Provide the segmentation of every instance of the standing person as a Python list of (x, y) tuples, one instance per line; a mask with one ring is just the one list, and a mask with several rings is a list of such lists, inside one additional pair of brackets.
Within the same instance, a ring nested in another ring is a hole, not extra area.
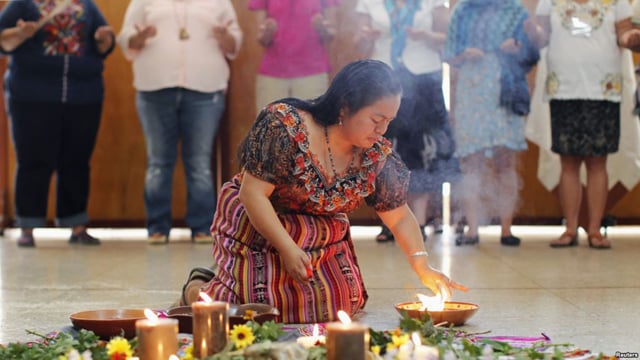
[(337, 310), (344, 310), (351, 316), (363, 308), (368, 297), (362, 279), (349, 230), (348, 213), (354, 211), (365, 201), (374, 208), (386, 225), (390, 228), (423, 284), (434, 292), (449, 299), (452, 289), (467, 290), (430, 266), (418, 224), (406, 203), (409, 172), (382, 136), (398, 111), (402, 89), (391, 69), (381, 61), (361, 60), (345, 66), (335, 77), (327, 92), (314, 100), (287, 99), (270, 105), (261, 112), (238, 152), (243, 171), (223, 186), (211, 229), (214, 236), (213, 258), (218, 267), (216, 274), (196, 268), (183, 288), (182, 304), (189, 304), (196, 300), (201, 289), (214, 299), (235, 303), (267, 303), (279, 309), (281, 315), (278, 320), (289, 323), (315, 323), (337, 320)]
[(516, 153), (526, 149), (524, 116), (529, 112), (530, 98), (526, 75), (539, 59), (539, 52), (524, 31), (528, 13), (519, 0), (461, 0), (453, 10), (444, 51), (444, 59), (457, 68), (454, 104), (454, 132), (458, 146), (456, 152), (461, 161), (463, 177), (458, 191), (468, 226), (467, 232), (457, 235), (456, 245), (475, 244), (479, 241), (478, 230), (483, 212), (488, 211), (499, 215), (501, 226), (501, 245), (518, 246), (521, 240), (511, 233), (512, 220), (517, 204), (520, 183), (516, 168)]
[(211, 167), (213, 144), (225, 106), (225, 98), (230, 72), (227, 60), (235, 58), (240, 47), (242, 36), (231, 0), (132, 0), (128, 7), (118, 42), (126, 57), (133, 62), (134, 81), (137, 110), (145, 137), (147, 153), (147, 165), (144, 196), (147, 219), (148, 239), (150, 244), (163, 244), (168, 242), (172, 224), (171, 207), (173, 173), (177, 157), (177, 146), (180, 141), (187, 186), (187, 208), (186, 221), (192, 232), (192, 241), (210, 243), (209, 222), (214, 211), (215, 197)]
[(587, 176), (587, 197), (588, 219), (587, 230), (589, 247), (597, 249), (609, 249), (612, 243), (599, 232), (608, 192), (607, 156), (618, 151), (620, 136), (620, 106), (622, 87), (621, 47), (630, 48), (640, 46), (640, 30), (632, 29), (631, 17), (632, 12), (628, 1), (597, 1), (593, 0), (567, 1), (540, 0), (536, 11), (538, 22), (529, 26), (529, 31), (541, 47), (548, 44), (545, 95), (549, 100), (551, 123), (552, 151), (560, 156), (561, 170), (559, 190), (561, 204), (566, 222), (565, 232), (549, 245), (554, 248), (576, 246), (579, 213), (581, 198), (580, 167), (585, 163)]
[(16, 224), (22, 229), (17, 243), (19, 247), (35, 247), (33, 228), (45, 226), (49, 186), (52, 174), (56, 173), (56, 225), (73, 228), (68, 242), (74, 244), (97, 245), (101, 242), (87, 233), (86, 226), (88, 221), (87, 206), (89, 193), (90, 161), (95, 144), (101, 116), (104, 91), (102, 72), (105, 58), (114, 48), (114, 35), (97, 6), (90, 0), (71, 0), (60, 2), (48, 0), (10, 1), (0, 14), (0, 45), (3, 52), (9, 53), (10, 61), (5, 77), (5, 92), (17, 162), (15, 185)]
[(310, 0), (300, 1), (278, 0), (249, 0), (248, 8), (254, 12), (259, 28), (258, 41), (264, 50), (258, 70), (256, 82), (256, 106), (258, 112), (272, 101), (283, 98), (294, 97), (305, 99), (315, 98), (325, 91), (329, 81), (330, 63), (327, 49), (335, 33), (336, 8), (339, 0)]
[[(428, 211), (429, 201), (439, 193), (444, 182), (456, 181), (460, 174), (459, 163), (453, 155), (455, 147), (442, 91), (442, 63), (440, 55), (445, 38), (449, 15), (448, 0), (359, 0), (355, 9), (361, 17), (360, 30), (356, 41), (361, 51), (392, 66), (402, 81), (403, 91), (401, 106), (397, 117), (385, 135), (394, 141), (396, 150), (411, 171), (408, 203), (424, 232), (429, 216)], [(385, 226), (376, 238), (377, 242), (393, 241), (393, 235)]]

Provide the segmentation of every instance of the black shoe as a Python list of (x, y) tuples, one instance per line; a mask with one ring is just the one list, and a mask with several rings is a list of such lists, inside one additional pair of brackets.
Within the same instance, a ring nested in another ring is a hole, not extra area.
[(191, 305), (187, 303), (186, 295), (185, 293), (187, 288), (191, 281), (196, 280), (200, 280), (206, 283), (210, 281), (216, 276), (213, 270), (209, 268), (197, 267), (191, 270), (185, 283), (182, 288), (182, 292), (180, 300), (180, 305), (183, 306)]
[(90, 235), (85, 231), (83, 231), (78, 234), (75, 235), (73, 234), (70, 236), (69, 241), (70, 244), (91, 245), (100, 245), (100, 240)]
[(380, 233), (376, 236), (375, 241), (381, 243), (395, 241), (394, 236), (390, 230), (390, 229), (383, 225), (382, 224), (382, 229)]
[(26, 247), (24, 248), (31, 247), (35, 247), (35, 245), (34, 238), (32, 234), (26, 235), (27, 234), (22, 234), (17, 241), (17, 245), (20, 247)]
[(517, 237), (512, 235), (507, 235), (509, 236), (501, 236), (500, 241), (502, 245), (507, 246), (519, 246), (521, 241), (521, 239)]
[(456, 237), (455, 242), (456, 246), (469, 245), (474, 245), (479, 243), (479, 237), (478, 235), (472, 236), (467, 236), (463, 234), (460, 234)]

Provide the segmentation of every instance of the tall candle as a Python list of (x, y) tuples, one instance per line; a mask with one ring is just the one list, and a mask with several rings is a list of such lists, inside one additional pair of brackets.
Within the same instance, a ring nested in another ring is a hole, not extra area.
[(364, 360), (366, 356), (366, 352), (369, 346), (369, 332), (368, 327), (362, 324), (351, 322), (347, 314), (340, 310), (339, 315), (341, 322), (334, 322), (326, 325), (327, 335), (327, 360), (347, 359), (352, 360)]
[(159, 318), (161, 319), (147, 319), (137, 320), (135, 324), (138, 341), (138, 349), (140, 360), (167, 360), (172, 355), (178, 352), (178, 319)]
[(192, 304), (193, 322), (193, 349), (195, 358), (204, 358), (222, 351), (226, 346), (228, 339), (229, 326), (228, 317), (229, 305), (227, 302), (215, 301), (199, 301)]

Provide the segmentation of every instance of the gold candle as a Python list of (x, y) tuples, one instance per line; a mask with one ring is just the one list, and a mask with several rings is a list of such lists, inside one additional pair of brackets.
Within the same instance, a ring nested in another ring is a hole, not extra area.
[(227, 344), (229, 328), (228, 316), (229, 304), (221, 301), (199, 301), (192, 304), (193, 322), (193, 349), (195, 358), (203, 358), (217, 353), (223, 350)]
[(368, 327), (362, 324), (352, 322), (346, 313), (340, 311), (338, 315), (342, 322), (334, 322), (326, 325), (327, 335), (327, 360), (334, 360), (345, 359), (354, 360), (364, 360), (366, 356), (366, 352), (369, 346), (369, 334)]
[(137, 320), (135, 324), (138, 341), (138, 348), (140, 360), (166, 360), (178, 352), (178, 319), (147, 319)]

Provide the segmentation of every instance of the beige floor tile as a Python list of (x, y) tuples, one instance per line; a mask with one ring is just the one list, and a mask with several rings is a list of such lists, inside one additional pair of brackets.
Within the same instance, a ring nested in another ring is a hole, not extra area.
[[(640, 352), (640, 312), (636, 309), (640, 294), (639, 260), (640, 256), (640, 230), (617, 226), (609, 231), (615, 248), (607, 252), (589, 249), (583, 234), (578, 247), (567, 249), (550, 249), (547, 243), (563, 231), (558, 227), (514, 228), (514, 233), (524, 239), (521, 247), (509, 248), (499, 245), (497, 227), (481, 228), (481, 243), (477, 246), (455, 247), (452, 235), (430, 236), (427, 245), (432, 265), (470, 288), (468, 293), (455, 292), (454, 300), (476, 303), (481, 308), (462, 329), (471, 332), (491, 331), (492, 335), (538, 336), (543, 332), (557, 342), (567, 342), (613, 355), (617, 351)], [(190, 244), (188, 231), (179, 230), (172, 232), (171, 243), (165, 246), (147, 246), (144, 230), (95, 229), (91, 232), (104, 241), (100, 247), (72, 247), (67, 244), (68, 230), (36, 231), (37, 249), (19, 249), (15, 244), (18, 230), (8, 228), (0, 242), (1, 275), (0, 280), (0, 343), (26, 340), (25, 328), (44, 333), (70, 325), (69, 315), (77, 311), (105, 308), (166, 308), (176, 299), (190, 267), (211, 265), (211, 246)], [(426, 292), (395, 243), (378, 244), (372, 240), (379, 228), (354, 227), (353, 232), (359, 260), (370, 297), (366, 309), (356, 318), (379, 330), (397, 326), (399, 316), (393, 307), (394, 303), (416, 300), (416, 292)]]

